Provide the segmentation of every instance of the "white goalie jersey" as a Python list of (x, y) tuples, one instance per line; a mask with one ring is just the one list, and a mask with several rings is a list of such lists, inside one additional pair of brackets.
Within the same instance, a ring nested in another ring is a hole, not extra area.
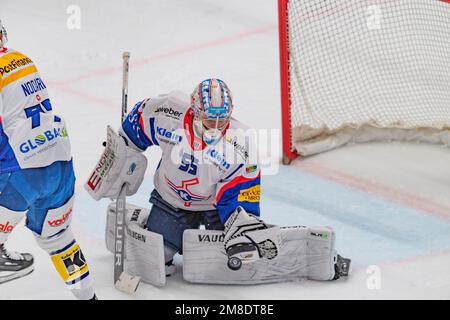
[(257, 163), (257, 154), (255, 146), (255, 132), (233, 118), (222, 139), (214, 145), (208, 145), (194, 135), (192, 124), (194, 115), (190, 105), (190, 97), (180, 92), (176, 91), (158, 97), (144, 100), (136, 104), (123, 123), (120, 134), (127, 138), (132, 149), (143, 151), (152, 146), (159, 146), (162, 150), (162, 157), (154, 176), (154, 184), (156, 189), (164, 199), (175, 207), (190, 211), (201, 211), (217, 209), (222, 222), (226, 221), (229, 216), (239, 205), (245, 208), (249, 212), (259, 216), (260, 186), (260, 169)]

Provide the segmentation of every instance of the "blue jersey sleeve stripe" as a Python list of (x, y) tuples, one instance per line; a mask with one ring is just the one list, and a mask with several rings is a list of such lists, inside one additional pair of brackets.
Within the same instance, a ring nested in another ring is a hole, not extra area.
[(151, 139), (154, 145), (158, 145), (159, 146), (158, 140), (157, 140), (155, 132), (155, 118), (150, 118), (150, 127)]
[(241, 169), (244, 164), (242, 163), (234, 170), (233, 171), (233, 172), (223, 179), (226, 180), (227, 180), (231, 177), (239, 170)]

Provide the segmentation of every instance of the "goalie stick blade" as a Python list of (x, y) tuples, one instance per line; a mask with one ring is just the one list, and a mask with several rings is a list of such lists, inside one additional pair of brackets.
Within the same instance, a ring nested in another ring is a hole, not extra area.
[(123, 292), (131, 294), (137, 291), (137, 289), (140, 283), (140, 277), (136, 276), (131, 276), (130, 274), (123, 272), (115, 284), (115, 288)]

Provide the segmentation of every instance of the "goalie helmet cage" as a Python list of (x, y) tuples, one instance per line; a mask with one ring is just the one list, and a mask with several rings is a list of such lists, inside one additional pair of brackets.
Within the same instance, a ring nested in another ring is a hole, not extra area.
[(299, 155), (306, 156), (336, 148), (350, 142), (385, 141), (397, 140), (430, 142), (450, 145), (450, 0), (278, 0), (280, 53), (283, 149), (283, 162), (288, 163)]

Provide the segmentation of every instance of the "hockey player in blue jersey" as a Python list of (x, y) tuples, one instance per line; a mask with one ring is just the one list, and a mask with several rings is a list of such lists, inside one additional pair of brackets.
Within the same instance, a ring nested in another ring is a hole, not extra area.
[(75, 179), (68, 135), (64, 120), (53, 113), (52, 107), (45, 84), (42, 80), (33, 61), (18, 51), (6, 48), (7, 34), (0, 21), (0, 197), (0, 283), (23, 277), (33, 271), (33, 258), (31, 254), (14, 252), (6, 249), (5, 242), (18, 223), (26, 216), (26, 225), (33, 233), (39, 246), (48, 252), (55, 267), (62, 279), (78, 299), (96, 299), (91, 282), (91, 278), (86, 260), (72, 232), (70, 225), (74, 200), (74, 189)]
[[(162, 157), (154, 175), (154, 188), (150, 198), (152, 207), (140, 226), (148, 231), (162, 235), (164, 240), (164, 261), (170, 267), (174, 254), (183, 252), (183, 232), (188, 229), (198, 229), (202, 224), (206, 230), (220, 230), (224, 232), (224, 251), (229, 256), (229, 269), (239, 269), (242, 263), (248, 264), (264, 258), (271, 259), (277, 256), (279, 229), (260, 220), (260, 188), (261, 172), (258, 164), (255, 132), (232, 117), (233, 103), (231, 92), (226, 84), (218, 79), (207, 79), (198, 84), (190, 96), (175, 91), (142, 101), (136, 104), (123, 123), (118, 135), (110, 132), (107, 138), (115, 141), (108, 144), (116, 147), (105, 150), (98, 164), (90, 176), (85, 186), (88, 192), (96, 199), (107, 197), (115, 198), (123, 183), (129, 183), (129, 195), (135, 194), (141, 183), (147, 162), (142, 154), (148, 147), (157, 146), (162, 150)], [(328, 280), (347, 274), (333, 250), (325, 258), (327, 273), (322, 277)], [(137, 236), (135, 231), (129, 241), (133, 243), (133, 238), (142, 239), (152, 235)], [(259, 245), (257, 241), (261, 236), (267, 238)], [(142, 219), (136, 216), (130, 219), (136, 221)], [(151, 253), (153, 249), (149, 249), (143, 256)], [(142, 243), (136, 247), (142, 248)]]

